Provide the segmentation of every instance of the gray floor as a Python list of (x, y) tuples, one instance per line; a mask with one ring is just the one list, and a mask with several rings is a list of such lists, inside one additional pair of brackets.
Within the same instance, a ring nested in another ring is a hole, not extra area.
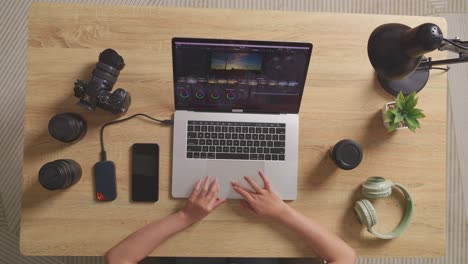
[[(457, 152), (460, 163), (460, 168), (462, 180), (464, 196), (465, 214), (468, 207), (468, 125), (468, 119), (465, 114), (468, 104), (468, 89), (466, 89), (466, 85), (468, 82), (468, 63), (453, 66), (449, 75), (449, 87), (452, 87), (451, 92), (451, 106), (454, 110), (453, 113), (454, 127), (457, 140), (458, 152)], [(468, 14), (443, 14), (442, 16), (446, 17), (447, 21), (450, 26), (450, 31), (451, 37), (458, 34), (462, 40), (468, 40)]]
[[(0, 0), (0, 146), (2, 150), (0, 154), (0, 263), (103, 263), (102, 258), (90, 257), (21, 257), (18, 248), (18, 240), (20, 209), (20, 189), (22, 169), (22, 139), (25, 81), (25, 67), (27, 40), (27, 14), (29, 6), (32, 1)], [(340, 1), (336, 0), (322, 0), (318, 1), (304, 0), (271, 1), (265, 0), (218, 1), (214, 0), (179, 0), (175, 1), (139, 0), (79, 0), (68, 2), (140, 5), (183, 6), (198, 7), (265, 9), (326, 12), (339, 12), (385, 14), (442, 16), (448, 18), (450, 37), (456, 32), (468, 40), (468, 3), (463, 0), (450, 1), (446, 0), (379, 1), (367, 0)], [(359, 263), (468, 263), (467, 248), (467, 223), (463, 201), (462, 180), (468, 181), (465, 173), (460, 173), (460, 167), (466, 172), (465, 151), (468, 157), (468, 119), (464, 118), (468, 102), (468, 98), (465, 79), (468, 74), (468, 66), (454, 66), (449, 73), (449, 89), (450, 99), (448, 139), (448, 155), (447, 248), (446, 257), (433, 259), (413, 258), (359, 258)]]

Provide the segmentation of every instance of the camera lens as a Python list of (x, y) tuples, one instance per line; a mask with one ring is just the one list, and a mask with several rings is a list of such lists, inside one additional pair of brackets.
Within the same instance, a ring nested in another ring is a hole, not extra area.
[(85, 120), (79, 115), (75, 113), (62, 113), (58, 114), (51, 119), (50, 120), (48, 126), (49, 134), (54, 138), (58, 140), (67, 143), (77, 141), (86, 135), (87, 127)]
[(125, 65), (123, 58), (114, 50), (112, 49), (107, 49), (100, 53), (99, 57), (99, 61), (111, 66), (119, 71), (123, 69)]
[(96, 82), (99, 88), (103, 89), (107, 91), (111, 91), (113, 87), (116, 82), (121, 70), (124, 68), (125, 64), (123, 59), (115, 50), (111, 49), (105, 49), (99, 56), (99, 60), (96, 67), (93, 71), (93, 75), (92, 80)]
[(81, 166), (73, 160), (69, 159), (60, 159), (44, 164), (39, 171), (38, 179), (40, 184), (46, 189), (51, 190), (63, 189), (67, 188), (71, 186), (80, 180), (82, 172)]

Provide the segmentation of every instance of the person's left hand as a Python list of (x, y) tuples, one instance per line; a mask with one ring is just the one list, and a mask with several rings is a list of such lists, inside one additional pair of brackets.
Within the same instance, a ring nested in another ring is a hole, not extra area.
[(216, 178), (210, 184), (210, 176), (207, 176), (201, 189), (200, 188), (202, 184), (202, 177), (197, 181), (191, 195), (188, 200), (187, 205), (180, 211), (183, 213), (193, 222), (199, 221), (208, 215), (212, 211), (222, 204), (226, 199), (224, 198), (218, 198), (219, 184)]

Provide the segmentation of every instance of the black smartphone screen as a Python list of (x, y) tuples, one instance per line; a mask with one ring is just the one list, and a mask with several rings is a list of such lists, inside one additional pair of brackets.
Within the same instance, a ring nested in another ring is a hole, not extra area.
[(133, 145), (132, 150), (132, 179), (131, 196), (133, 201), (140, 201), (155, 202), (158, 200), (159, 192), (159, 148), (158, 144), (142, 144), (138, 143)]

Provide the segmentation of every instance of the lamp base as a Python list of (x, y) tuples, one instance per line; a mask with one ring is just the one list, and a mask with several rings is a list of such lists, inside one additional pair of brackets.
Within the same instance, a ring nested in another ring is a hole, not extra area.
[(378, 79), (380, 83), (384, 90), (396, 97), (401, 90), (405, 96), (409, 95), (413, 92), (419, 92), (426, 84), (428, 80), (429, 76), (429, 68), (425, 69), (417, 69), (412, 73), (405, 78), (401, 80), (394, 80), (388, 79), (378, 74)]

